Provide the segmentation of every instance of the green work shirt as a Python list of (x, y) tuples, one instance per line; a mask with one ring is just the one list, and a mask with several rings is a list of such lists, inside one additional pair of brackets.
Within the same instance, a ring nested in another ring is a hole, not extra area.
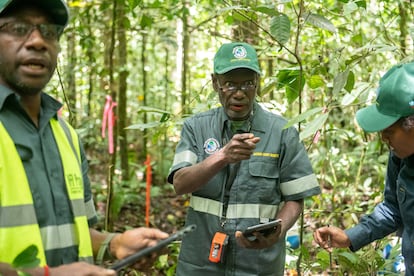
[[(52, 117), (57, 117), (57, 112), (63, 105), (43, 92), (41, 98), (41, 109), (39, 119), (39, 128), (35, 126), (27, 114), (22, 108), (19, 102), (19, 96), (9, 89), (0, 85), (0, 119), (13, 141), (20, 156), (31, 188), (37, 219), (40, 228), (43, 244), (52, 234), (59, 240), (60, 246), (45, 251), (48, 265), (52, 267), (78, 261), (77, 240), (67, 228), (73, 225), (73, 215), (63, 175), (63, 169), (57, 145), (50, 126), (49, 121)], [(88, 220), (90, 226), (97, 222), (97, 218), (93, 202), (89, 179), (87, 175), (88, 166), (84, 151), (81, 145), (82, 168), (84, 187), (84, 197)]]
[[(320, 193), (320, 188), (311, 166), (308, 156), (295, 128), (282, 129), (287, 122), (282, 117), (264, 110), (256, 102), (250, 122), (250, 132), (261, 139), (250, 159), (241, 161), (240, 166), (228, 191), (224, 188), (232, 166), (225, 167), (206, 184), (192, 194), (185, 224), (197, 224), (197, 230), (185, 236), (182, 242), (177, 270), (178, 276), (195, 275), (266, 275), (278, 276), (283, 275), (285, 259), (285, 240), (281, 239), (272, 247), (261, 250), (246, 249), (238, 246), (235, 241), (234, 234), (236, 230), (243, 230), (251, 225), (274, 219), (284, 201), (300, 200)], [(231, 129), (229, 120), (221, 107), (193, 116), (185, 121), (168, 180), (172, 184), (174, 173), (181, 168), (197, 164), (216, 152), (228, 142), (231, 136), (226, 133)], [(214, 263), (209, 261), (209, 254), (212, 240), (215, 232), (223, 232), (230, 236), (223, 263)]]

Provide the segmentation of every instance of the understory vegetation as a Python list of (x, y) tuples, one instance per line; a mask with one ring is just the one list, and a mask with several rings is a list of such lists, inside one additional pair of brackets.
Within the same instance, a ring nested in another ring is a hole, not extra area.
[[(333, 225), (345, 228), (355, 225), (364, 214), (369, 213), (382, 198), (388, 149), (381, 142), (377, 134), (365, 134), (354, 121), (355, 110), (374, 101), (379, 78), (393, 65), (413, 59), (414, 10), (410, 0), (313, 0), (278, 0), (215, 1), (211, 0), (69, 0), (71, 21), (61, 40), (62, 48), (57, 75), (47, 90), (66, 103), (63, 113), (77, 128), (82, 137), (90, 162), (90, 173), (100, 222), (96, 228), (111, 231), (121, 231), (132, 227), (148, 225), (172, 233), (183, 227), (189, 196), (176, 196), (172, 187), (166, 180), (184, 117), (219, 105), (210, 81), (213, 55), (222, 43), (237, 40), (250, 42), (257, 48), (262, 68), (261, 93), (257, 99), (267, 108), (290, 119), (289, 124), (299, 129), (321, 186), (323, 193), (306, 201), (305, 210), (297, 224), (297, 234), (300, 238), (299, 246), (288, 247), (287, 273), (293, 275), (398, 275), (394, 265), (401, 251), (397, 238), (391, 236), (367, 246), (355, 253), (345, 249), (335, 250), (331, 255), (314, 245), (312, 235), (314, 229), (323, 225)], [(143, 273), (128, 269), (123, 274), (134, 275), (173, 275), (179, 250), (179, 242), (171, 245), (168, 252), (160, 257), (151, 271)], [(383, 250), (391, 245), (392, 249), (385, 259)]]

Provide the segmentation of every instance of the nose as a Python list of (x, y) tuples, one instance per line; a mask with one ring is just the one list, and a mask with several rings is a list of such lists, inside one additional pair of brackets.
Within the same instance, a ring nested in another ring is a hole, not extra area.
[(25, 40), (26, 47), (38, 49), (41, 49), (46, 48), (46, 43), (45, 39), (42, 35), (39, 29), (35, 26), (33, 28), (27, 36), (26, 41)]
[(237, 86), (237, 90), (231, 94), (235, 97), (242, 97), (246, 96), (246, 92), (245, 91), (241, 89), (241, 86)]

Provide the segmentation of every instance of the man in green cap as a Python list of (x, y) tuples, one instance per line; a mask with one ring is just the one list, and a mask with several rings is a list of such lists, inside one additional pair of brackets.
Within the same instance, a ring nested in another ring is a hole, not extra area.
[(143, 228), (132, 229), (121, 234), (101, 233), (91, 228), (97, 221), (89, 180), (87, 176), (87, 160), (78, 136), (72, 127), (58, 116), (58, 111), (63, 105), (42, 91), (53, 75), (56, 66), (59, 49), (59, 38), (68, 22), (68, 9), (62, 0), (0, 0), (0, 206), (0, 275), (17, 275), (15, 270), (10, 266), (18, 255), (31, 246), (35, 246), (39, 252), (35, 256), (39, 262), (39, 266), (25, 271), (33, 275), (115, 275), (116, 271), (93, 265), (94, 261), (101, 261), (111, 255), (115, 258), (123, 258), (141, 249), (155, 244), (169, 235), (157, 229)]
[[(261, 73), (258, 59), (255, 49), (247, 43), (236, 42), (222, 45), (214, 57), (214, 72), (212, 76), (212, 84), (220, 99), (221, 107), (195, 115), (184, 122), (180, 140), (168, 178), (179, 195), (191, 193), (190, 203), (185, 224), (197, 224), (197, 230), (183, 238), (176, 274), (180, 276), (197, 275), (272, 275), (277, 276), (284, 275), (285, 257), (285, 233), (296, 221), (302, 211), (304, 198), (320, 193), (320, 187), (314, 174), (305, 149), (299, 138), (297, 130), (292, 127), (284, 129), (287, 120), (263, 109), (255, 100), (259, 87)], [(253, 237), (247, 238), (242, 233), (247, 227), (275, 220), (280, 218), (283, 223), (268, 234), (254, 233)]]
[(379, 132), (383, 141), (389, 146), (390, 152), (389, 156), (383, 202), (377, 205), (372, 214), (363, 217), (358, 225), (344, 231), (336, 227), (322, 227), (314, 232), (315, 241), (322, 247), (330, 251), (332, 247), (348, 248), (355, 251), (375, 240), (381, 239), (390, 234), (396, 232), (402, 235), (402, 253), (404, 257), (406, 269), (406, 275), (414, 275), (414, 248), (413, 244), (414, 238), (414, 166), (414, 62), (395, 66), (388, 71), (380, 80), (376, 103), (358, 111), (356, 117), (358, 124), (367, 132)]

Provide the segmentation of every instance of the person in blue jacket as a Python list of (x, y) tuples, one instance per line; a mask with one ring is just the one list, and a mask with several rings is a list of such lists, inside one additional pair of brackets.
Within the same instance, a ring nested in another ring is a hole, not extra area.
[(332, 247), (341, 248), (350, 248), (353, 252), (372, 242), (395, 232), (402, 233), (402, 254), (405, 261), (406, 275), (414, 275), (414, 173), (414, 62), (394, 66), (381, 78), (376, 101), (373, 105), (363, 108), (356, 113), (357, 123), (367, 132), (379, 132), (384, 143), (388, 145), (390, 150), (385, 181), (384, 200), (376, 206), (372, 214), (364, 216), (357, 225), (347, 230), (343, 230), (337, 227), (321, 227), (314, 232), (314, 239), (322, 247), (331, 252)]

